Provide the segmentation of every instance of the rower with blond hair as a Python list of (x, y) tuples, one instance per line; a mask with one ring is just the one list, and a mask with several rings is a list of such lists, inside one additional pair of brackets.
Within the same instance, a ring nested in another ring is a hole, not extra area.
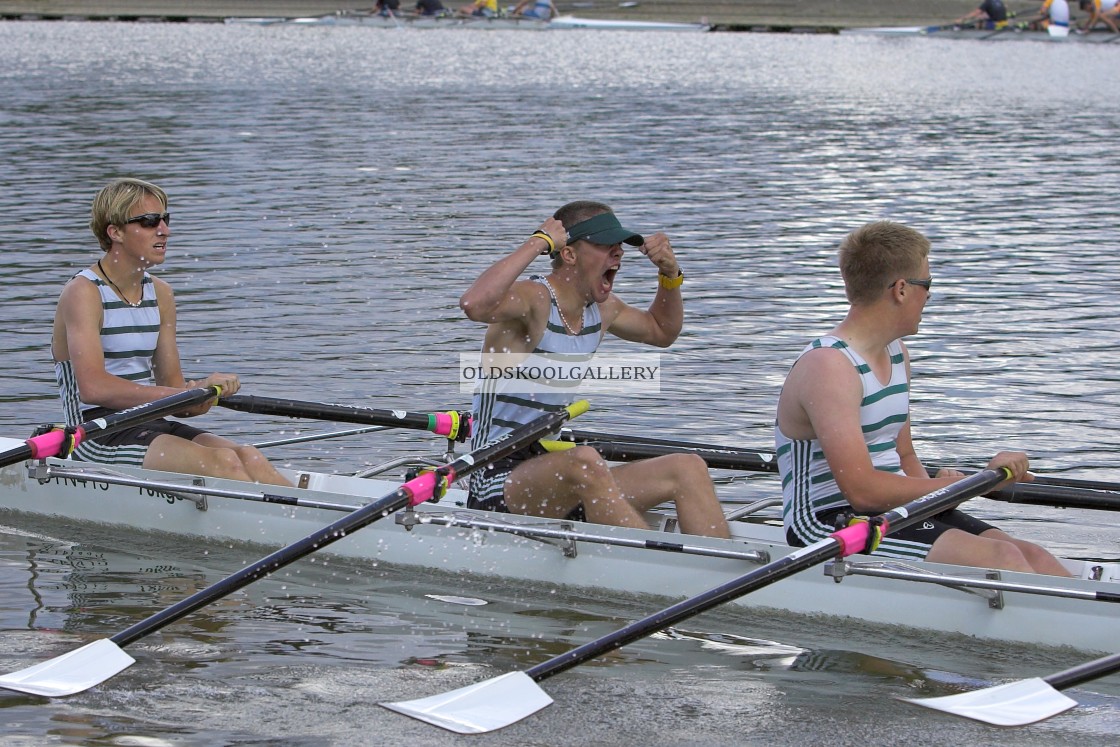
[[(825, 538), (854, 517), (882, 514), (960, 480), (962, 472), (944, 468), (931, 478), (916, 453), (911, 436), (910, 399), (910, 356), (902, 338), (916, 333), (931, 295), (930, 242), (920, 232), (894, 222), (880, 221), (862, 226), (848, 235), (839, 246), (839, 265), (850, 310), (839, 324), (804, 348), (788, 373), (778, 400), (775, 427), (777, 461), (783, 485), (783, 519), (790, 545), (809, 546)], [(887, 535), (874, 553), (899, 558), (1069, 576), (1063, 565), (1044, 548), (1016, 537), (954, 508)], [(988, 462), (988, 469), (1008, 468), (1015, 480), (1031, 480), (1026, 453), (1003, 450)]]
[[(148, 272), (165, 261), (171, 232), (167, 195), (159, 186), (137, 179), (125, 178), (112, 181), (97, 193), (92, 205), (90, 227), (104, 253), (94, 264), (75, 275), (64, 287), (57, 305), (51, 347), (67, 425), (77, 425), (111, 411), (121, 410), (167, 397), (187, 389), (218, 385), (225, 396), (236, 392), (241, 384), (235, 374), (214, 373), (199, 381), (185, 381), (176, 340), (176, 305), (169, 284)], [(290, 484), (259, 451), (176, 420), (162, 419), (80, 442), (73, 454), (75, 459), (284, 485)], [(213, 400), (179, 414), (183, 418), (208, 412)]]

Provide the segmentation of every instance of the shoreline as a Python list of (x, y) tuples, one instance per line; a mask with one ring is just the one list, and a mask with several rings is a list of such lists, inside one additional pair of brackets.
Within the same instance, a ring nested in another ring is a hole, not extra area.
[[(920, 26), (946, 24), (976, 8), (976, 0), (766, 0), (644, 0), (624, 2), (617, 0), (554, 0), (561, 14), (594, 19), (692, 23), (705, 22), (718, 31), (833, 33), (849, 28), (884, 26)], [(165, 0), (34, 0), (20, 2), (0, 0), (0, 20), (13, 21), (47, 20), (145, 22), (219, 22), (228, 17), (302, 17), (328, 15), (343, 11), (369, 10), (373, 2), (345, 6), (345, 0), (239, 0), (233, 3), (204, 0), (188, 3)], [(1040, 2), (1008, 1), (1009, 10), (1023, 16), (1036, 10)], [(467, 0), (445, 0), (450, 9), (466, 4)], [(411, 8), (411, 0), (402, 0), (401, 8)]]

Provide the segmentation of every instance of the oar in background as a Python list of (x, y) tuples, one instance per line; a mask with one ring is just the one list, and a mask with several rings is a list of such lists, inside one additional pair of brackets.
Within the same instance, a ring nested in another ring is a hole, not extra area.
[(389, 430), (389, 426), (378, 426), (374, 425), (331, 432), (304, 434), (287, 438), (259, 442), (255, 442), (251, 445), (259, 449), (339, 438)]
[[(685, 452), (695, 454), (703, 458), (710, 468), (777, 473), (777, 463), (772, 453), (756, 450), (704, 445), (686, 442), (664, 445), (656, 439), (644, 438), (637, 442), (613, 440), (598, 440), (597, 436), (606, 436), (612, 439), (628, 438), (623, 436), (565, 429), (562, 433), (563, 441), (546, 443), (553, 450), (563, 446), (580, 444), (592, 446), (608, 461), (634, 461), (672, 453)], [(984, 497), (995, 501), (1056, 507), (1120, 511), (1120, 491), (1112, 490), (1113, 484), (1036, 476), (1035, 481), (1016, 483), (1000, 490), (987, 493)], [(936, 474), (937, 468), (930, 468), (931, 477)], [(1067, 487), (1066, 482), (1075, 483)]]
[[(698, 614), (831, 559), (863, 551), (873, 540), (870, 522), (860, 522), (849, 526), (812, 545), (795, 550), (790, 554), (724, 584), (658, 612), (644, 619), (522, 672), (514, 672), (446, 693), (416, 700), (380, 704), (387, 708), (454, 732), (468, 734), (489, 732), (519, 721), (552, 703), (552, 699), (536, 683)], [(980, 472), (878, 516), (871, 521), (879, 523), (883, 534), (925, 519), (989, 489), (1011, 476), (1009, 471), (1001, 469)]]
[(932, 698), (900, 698), (906, 702), (999, 726), (1019, 726), (1037, 722), (1061, 713), (1077, 705), (1077, 702), (1057, 691), (1120, 671), (1120, 654), (1113, 654), (1042, 678), (1034, 678), (955, 695)]
[(632, 461), (683, 452), (701, 456), (710, 468), (777, 473), (777, 463), (772, 454), (728, 447), (710, 446), (688, 442), (664, 442), (657, 439), (634, 439), (608, 434), (601, 434), (584, 431), (572, 431), (565, 429), (561, 434), (561, 442), (570, 446), (587, 445), (596, 449), (605, 460), (612, 461)]
[(0, 688), (51, 697), (58, 697), (81, 692), (106, 680), (134, 663), (123, 647), (168, 625), (185, 616), (230, 594), (407, 506), (419, 504), (443, 493), (452, 482), (513, 453), (557, 429), (567, 420), (584, 412), (588, 406), (585, 401), (580, 401), (563, 410), (547, 414), (512, 431), (506, 438), (458, 458), (454, 461), (406, 482), (396, 490), (358, 509), (310, 535), (277, 551), (247, 567), (109, 638), (98, 640), (53, 659), (1, 677)]
[[(221, 399), (219, 405), (242, 412), (367, 425), (425, 430), (462, 442), (470, 438), (470, 411), (452, 411), (425, 413), (259, 396), (233, 395)], [(563, 428), (560, 440), (610, 448), (620, 462), (679, 452), (694, 452), (711, 459), (710, 467), (747, 471), (778, 472), (772, 448), (733, 447), (721, 444), (707, 444), (685, 440)], [(1061, 486), (1100, 491), (1114, 491), (1120, 499), (1120, 483), (1113, 483), (1037, 475), (1034, 484)], [(367, 432), (361, 429), (327, 435), (323, 438)], [(647, 446), (652, 448), (642, 449), (637, 446)]]
[[(422, 413), (258, 396), (235, 395), (219, 400), (221, 406), (249, 413), (424, 430), (461, 442), (470, 437), (470, 413), (465, 411)], [(568, 429), (564, 428), (560, 437), (562, 441), (591, 445), (606, 459), (613, 461), (631, 461), (682, 452), (693, 453), (702, 457), (710, 468), (777, 473), (777, 464), (771, 450), (734, 447), (636, 435)], [(985, 497), (998, 501), (1069, 508), (1086, 508), (1102, 510), (1120, 510), (1120, 484), (1042, 476), (1037, 476), (1033, 483), (1019, 483)], [(286, 444), (363, 432), (363, 430), (317, 436), (302, 436), (268, 445)]]
[(470, 437), (469, 413), (454, 411), (431, 413), (416, 413), (400, 410), (380, 409), (278, 398), (256, 396), (234, 395), (220, 400), (221, 406), (247, 413), (285, 416), (289, 417), (425, 430), (455, 441), (465, 441)]
[[(69, 430), (57, 429), (33, 437), (25, 441), (22, 446), (12, 448), (0, 453), (0, 467), (31, 459), (38, 459), (60, 455), (63, 450), (70, 451), (86, 439), (112, 434), (129, 427), (179, 412), (221, 395), (221, 387), (212, 386), (183, 391), (173, 395), (87, 421)], [(72, 438), (72, 442), (67, 446), (67, 441)]]

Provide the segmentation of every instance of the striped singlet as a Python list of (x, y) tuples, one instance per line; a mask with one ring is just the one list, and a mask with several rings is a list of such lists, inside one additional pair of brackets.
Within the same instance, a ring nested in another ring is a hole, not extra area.
[[(120, 300), (109, 285), (88, 268), (77, 274), (94, 283), (101, 297), (103, 319), (100, 333), (106, 372), (143, 385), (155, 384), (152, 362), (157, 343), (161, 320), (154, 283), (146, 272), (143, 277), (140, 306), (134, 307)], [(107, 447), (88, 440), (80, 442), (72, 458), (83, 461), (117, 464), (141, 465), (148, 447), (143, 445)], [(71, 360), (55, 362), (55, 372), (60, 391), (66, 425), (76, 425), (86, 421), (83, 412), (95, 406), (80, 401), (79, 391)]]
[[(835, 532), (835, 527), (819, 519), (819, 514), (830, 510), (851, 508), (835, 481), (818, 440), (792, 440), (775, 424), (776, 453), (783, 492), (783, 521), (789, 537), (809, 546)], [(887, 346), (891, 365), (888, 385), (881, 384), (868, 364), (842, 340), (833, 336), (825, 336), (810, 343), (800, 354), (822, 347), (831, 347), (844, 353), (853, 364), (862, 383), (863, 393), (860, 409), (860, 420), (865, 441), (875, 469), (898, 473), (902, 471), (897, 446), (897, 437), (909, 417), (909, 386), (901, 341), (895, 340)], [(882, 540), (875, 554), (916, 560), (924, 558), (930, 548), (929, 544), (893, 539), (889, 536)]]
[[(528, 393), (519, 390), (515, 380), (494, 378), (482, 380), (474, 393), (472, 405), (472, 451), (499, 440), (516, 428), (546, 413), (559, 411), (575, 401), (575, 395), (558, 386), (553, 390)], [(591, 360), (603, 337), (602, 322), (598, 304), (592, 303), (585, 307), (583, 328), (575, 335), (568, 332), (561, 317), (555, 295), (544, 277), (535, 275), (529, 278), (546, 286), (550, 296), (550, 308), (545, 330), (534, 351), (521, 363), (521, 367), (543, 366), (584, 365)], [(474, 473), (471, 478), (470, 489), (472, 503), (498, 500), (503, 495), (505, 479), (513, 469), (507, 464), (505, 469), (487, 469)], [(577, 380), (569, 387), (574, 389), (581, 383)]]

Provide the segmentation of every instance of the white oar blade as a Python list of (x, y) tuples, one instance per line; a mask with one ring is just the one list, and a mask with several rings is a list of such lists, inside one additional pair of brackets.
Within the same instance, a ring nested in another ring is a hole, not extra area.
[(910, 703), (998, 726), (1020, 726), (1043, 720), (1074, 707), (1077, 703), (1052, 687), (1039, 677), (951, 696), (920, 699), (903, 699)]
[(97, 685), (113, 676), (134, 663), (133, 659), (110, 639), (100, 639), (61, 656), (0, 677), (0, 688), (50, 697), (60, 697), (81, 692)]
[(384, 707), (448, 730), (462, 734), (476, 734), (490, 732), (512, 724), (551, 704), (553, 700), (524, 672), (511, 672), (489, 680), (428, 698), (390, 703), (379, 703)]

